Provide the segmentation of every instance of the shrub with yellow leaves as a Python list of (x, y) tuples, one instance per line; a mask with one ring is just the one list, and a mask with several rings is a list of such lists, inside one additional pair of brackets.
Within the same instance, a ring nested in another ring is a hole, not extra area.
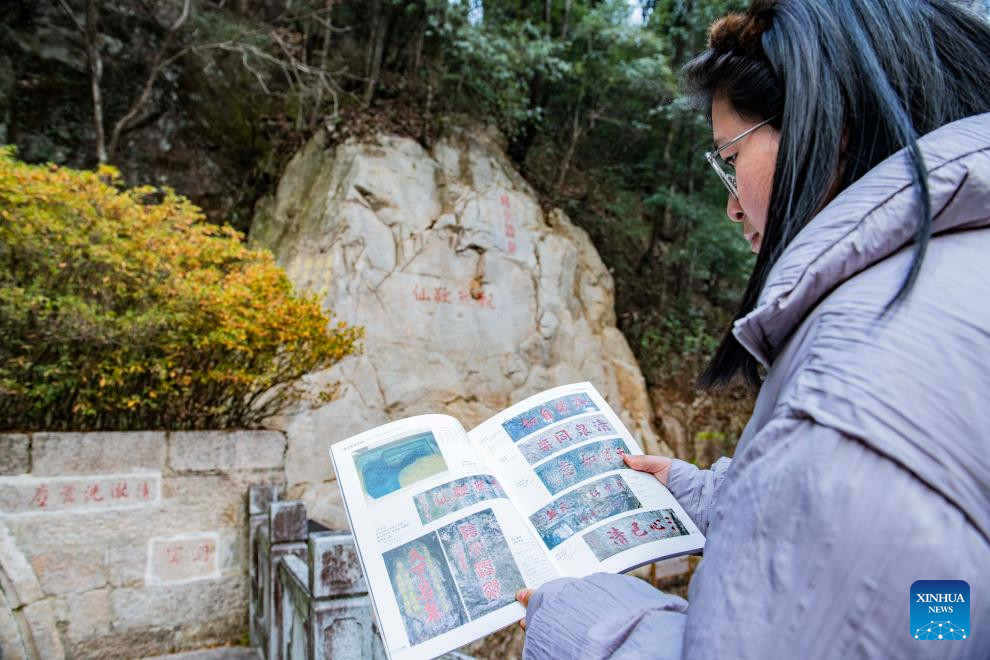
[(287, 276), (266, 251), (248, 249), (235, 229), (208, 224), (198, 208), (175, 192), (147, 187), (125, 189), (113, 167), (83, 172), (51, 165), (33, 166), (17, 161), (9, 147), (0, 152), (0, 430), (98, 430), (251, 428), (299, 398), (298, 380), (306, 373), (327, 368), (358, 349), (363, 329), (335, 323), (312, 296), (295, 295)]

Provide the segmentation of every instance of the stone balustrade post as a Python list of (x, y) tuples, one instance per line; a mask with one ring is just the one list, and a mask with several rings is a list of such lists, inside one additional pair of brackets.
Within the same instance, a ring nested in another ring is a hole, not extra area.
[(313, 599), (310, 613), (311, 655), (308, 660), (326, 660), (348, 657), (372, 658), (377, 636), (373, 623), (372, 606), (367, 592), (368, 587), (352, 535), (345, 532), (323, 532), (310, 535), (308, 542), (308, 567), (309, 589)]
[(260, 646), (266, 658), (273, 660), (280, 657), (282, 642), (280, 637), (284, 625), (282, 607), (282, 584), (279, 579), (279, 562), (286, 557), (293, 556), (304, 561), (307, 549), (306, 540), (308, 534), (305, 504), (297, 501), (274, 501), (269, 504), (268, 520), (260, 526), (258, 535), (259, 547), (258, 577), (261, 591), (259, 605), (262, 610), (260, 618), (264, 628), (261, 632)]

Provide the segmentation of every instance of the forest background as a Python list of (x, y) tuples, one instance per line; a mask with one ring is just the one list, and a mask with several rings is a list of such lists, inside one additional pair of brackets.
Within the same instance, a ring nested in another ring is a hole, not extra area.
[(705, 46), (707, 27), (722, 14), (745, 7), (741, 0), (216, 0), (50, 0), (6, 0), (0, 16), (0, 144), (13, 144), (20, 160), (91, 169), (104, 162), (118, 167), (127, 185), (169, 186), (203, 209), (209, 221), (247, 232), (255, 202), (273, 189), (289, 157), (317, 130), (326, 130), (334, 142), (380, 130), (410, 136), (429, 146), (449, 119), (462, 114), (501, 130), (510, 158), (537, 191), (545, 208), (559, 207), (588, 232), (615, 280), (617, 322), (634, 350), (652, 392), (678, 410), (689, 433), (686, 457), (705, 463), (731, 451), (753, 401), (741, 388), (712, 397), (698, 394), (693, 383), (729, 321), (753, 261), (746, 243), (725, 216), (725, 189), (702, 159), (711, 139), (704, 117), (679, 95), (678, 70)]

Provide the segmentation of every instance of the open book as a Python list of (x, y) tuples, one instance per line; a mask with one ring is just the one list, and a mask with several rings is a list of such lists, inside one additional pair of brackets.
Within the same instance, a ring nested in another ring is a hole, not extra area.
[(522, 619), (526, 610), (515, 601), (515, 592), (564, 576), (578, 577), (597, 572), (624, 572), (656, 560), (700, 551), (704, 537), (672, 496), (652, 475), (626, 468), (621, 453), (642, 454), (641, 448), (591, 383), (579, 383), (550, 389), (514, 405), (467, 432), (456, 419), (443, 415), (424, 415), (399, 420), (333, 444), (330, 453), (387, 652), (394, 659), (438, 656)]

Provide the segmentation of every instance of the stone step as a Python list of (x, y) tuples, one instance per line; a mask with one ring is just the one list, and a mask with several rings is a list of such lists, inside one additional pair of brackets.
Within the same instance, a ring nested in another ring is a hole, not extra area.
[(204, 649), (172, 654), (141, 658), (141, 660), (263, 660), (261, 653), (258, 649), (251, 647), (220, 647), (218, 648)]

